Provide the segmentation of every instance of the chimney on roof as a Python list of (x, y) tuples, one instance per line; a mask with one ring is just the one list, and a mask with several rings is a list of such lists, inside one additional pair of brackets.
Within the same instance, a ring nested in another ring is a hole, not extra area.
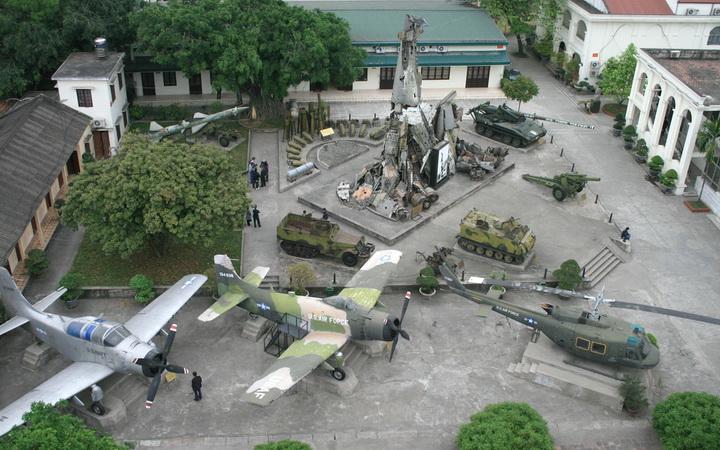
[(100, 59), (107, 57), (109, 53), (108, 50), (107, 40), (103, 37), (99, 37), (94, 39), (94, 45), (96, 57)]
[(681, 54), (681, 51), (679, 50), (671, 50), (669, 53), (669, 57), (672, 59), (676, 59), (680, 58)]

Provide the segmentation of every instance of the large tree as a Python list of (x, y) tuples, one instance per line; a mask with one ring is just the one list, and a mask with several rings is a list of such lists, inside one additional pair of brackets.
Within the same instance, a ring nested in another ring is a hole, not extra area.
[(554, 31), (554, 26), (562, 9), (559, 0), (479, 0), (480, 5), (487, 10), (490, 15), (498, 22), (503, 20), (507, 23), (510, 33), (516, 36), (518, 47), (518, 54), (523, 56), (524, 52), (523, 37), (534, 32), (536, 24), (540, 24), (545, 30), (546, 34), (552, 35)]
[(134, 31), (129, 22), (129, 13), (137, 8), (138, 0), (0, 0), (0, 97), (20, 96), (27, 87), (38, 88), (50, 83), (50, 77), (68, 55), (74, 51), (91, 51), (93, 47), (93, 39), (100, 36), (107, 37), (110, 48), (121, 51), (135, 39)]
[(602, 90), (602, 94), (611, 97), (618, 103), (622, 104), (629, 96), (632, 86), (637, 59), (636, 57), (637, 51), (636, 47), (631, 43), (622, 54), (616, 57), (612, 57), (608, 59), (601, 74), (601, 78), (598, 84)]
[(33, 403), (30, 412), (24, 414), (23, 418), (29, 426), (14, 427), (6, 436), (0, 438), (0, 447), (7, 449), (95, 449), (99, 450), (129, 448), (126, 446), (117, 444), (111, 436), (86, 427), (81, 419), (72, 415), (63, 413), (59, 408), (67, 407), (67, 401), (61, 401), (55, 406), (40, 402)]
[(706, 449), (717, 448), (720, 440), (720, 397), (706, 393), (690, 392), (672, 393), (666, 400), (656, 404), (652, 413), (652, 425), (657, 433), (663, 448), (674, 449)]
[(526, 76), (517, 76), (514, 81), (504, 77), (501, 81), (501, 87), (508, 98), (519, 101), (518, 110), (520, 110), (522, 102), (528, 102), (539, 93), (539, 89), (536, 83), (530, 78)]
[(125, 258), (149, 245), (161, 257), (169, 240), (207, 245), (221, 232), (243, 227), (244, 215), (250, 204), (246, 194), (249, 190), (247, 184), (226, 153), (216, 148), (200, 144), (186, 144), (168, 140), (153, 143), (146, 137), (128, 133), (124, 138), (118, 155), (108, 160), (90, 163), (85, 171), (74, 179), (62, 212), (62, 222), (74, 228), (84, 226), (88, 237), (101, 243), (104, 251), (109, 254), (117, 254)]
[(156, 62), (177, 67), (188, 77), (210, 69), (214, 77), (214, 87), (247, 95), (262, 115), (271, 116), (280, 113), (279, 102), (286, 96), (288, 88), (304, 81), (343, 86), (354, 82), (364, 64), (365, 51), (352, 46), (347, 23), (330, 13), (289, 6), (281, 0), (198, 0), (191, 2), (170, 2), (169, 6), (149, 5), (138, 12), (132, 19), (137, 26), (140, 49), (153, 55)]

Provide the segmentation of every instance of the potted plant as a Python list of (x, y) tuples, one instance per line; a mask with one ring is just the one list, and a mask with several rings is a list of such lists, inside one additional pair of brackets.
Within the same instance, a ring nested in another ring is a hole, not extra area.
[[(508, 280), (507, 274), (505, 270), (496, 270), (491, 272), (488, 276), (488, 278), (498, 280), (504, 281)], [(506, 288), (502, 286), (496, 285), (491, 285), (490, 290), (499, 291), (498, 298), (502, 298), (503, 294), (506, 292)]]
[(627, 150), (632, 149), (634, 145), (634, 141), (637, 136), (636, 128), (632, 125), (628, 125), (624, 127), (621, 134), (625, 143), (624, 145)]
[(45, 254), (44, 250), (40, 249), (31, 249), (28, 253), (24, 261), (24, 265), (30, 275), (39, 275), (50, 265), (50, 261)]
[(548, 61), (553, 54), (553, 45), (552, 36), (546, 35), (544, 38), (531, 45), (531, 49), (537, 53), (542, 61)]
[(625, 126), (625, 117), (623, 113), (618, 113), (614, 118), (614, 123), (612, 132), (614, 136), (620, 136), (620, 135), (622, 131)]
[(78, 298), (85, 292), (79, 288), (81, 282), (79, 274), (75, 272), (69, 272), (59, 279), (59, 287), (68, 289), (61, 297), (68, 309), (72, 309), (76, 307), (78, 303)]
[(131, 278), (130, 283), (130, 287), (136, 293), (135, 298), (138, 303), (144, 304), (148, 302), (154, 298), (155, 294), (152, 289), (154, 284), (147, 276), (140, 274), (136, 274)]
[(289, 267), (286, 272), (290, 280), (290, 284), (296, 295), (306, 295), (309, 293), (306, 288), (309, 284), (315, 283), (317, 280), (317, 276), (309, 263), (305, 262), (300, 262)]
[(416, 282), (420, 285), (419, 291), (422, 295), (427, 296), (431, 296), (435, 294), (436, 290), (435, 288), (440, 284), (435, 276), (435, 271), (431, 266), (427, 266), (420, 270), (420, 275), (416, 278)]
[(648, 162), (649, 172), (650, 177), (657, 177), (661, 171), (663, 166), (664, 166), (664, 162), (663, 158), (658, 155), (654, 155)]
[(579, 67), (580, 67), (578, 59), (570, 59), (565, 65), (566, 72), (565, 75), (565, 79), (567, 82), (576, 80), (579, 72)]
[(670, 169), (661, 175), (661, 182), (664, 187), (663, 192), (669, 194), (674, 190), (676, 183), (678, 179), (678, 174), (675, 169)]
[(619, 389), (619, 393), (624, 399), (624, 406), (629, 413), (634, 414), (638, 412), (649, 405), (648, 401), (645, 395), (646, 389), (638, 376), (626, 374), (623, 377), (622, 383)]
[(553, 63), (559, 68), (563, 68), (567, 61), (567, 53), (561, 51), (556, 53), (555, 54), (553, 58)]
[(562, 263), (559, 269), (555, 270), (552, 274), (558, 279), (558, 288), (565, 290), (574, 291), (575, 287), (582, 281), (581, 272), (581, 268), (575, 259), (569, 259)]
[(642, 163), (646, 162), (648, 153), (648, 148), (645, 140), (641, 138), (636, 141), (634, 148), (636, 154), (636, 158), (637, 162)]

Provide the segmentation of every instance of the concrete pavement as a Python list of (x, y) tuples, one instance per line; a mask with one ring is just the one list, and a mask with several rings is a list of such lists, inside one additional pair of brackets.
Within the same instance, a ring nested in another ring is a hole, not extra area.
[[(173, 360), (201, 373), (205, 381), (203, 402), (191, 402), (188, 378), (175, 390), (162, 389), (152, 410), (146, 411), (140, 401), (128, 408), (129, 424), (112, 433), (116, 438), (137, 442), (140, 448), (251, 448), (253, 444), (292, 437), (311, 444), (315, 449), (349, 449), (384, 448), (452, 449), (459, 426), (488, 404), (504, 401), (526, 401), (543, 415), (558, 446), (594, 446), (602, 448), (659, 447), (647, 410), (636, 417), (590, 404), (511, 376), (504, 370), (519, 359), (530, 337), (527, 329), (496, 314), (485, 319), (476, 318), (473, 304), (445, 292), (427, 300), (415, 294), (405, 322), (413, 341), (401, 342), (391, 367), (381, 358), (368, 361), (358, 375), (361, 384), (356, 394), (341, 399), (303, 383), (265, 409), (242, 403), (237, 399), (274, 359), (262, 351), (262, 344), (240, 339), (241, 326), (247, 317), (240, 311), (232, 311), (209, 324), (195, 320), (211, 299), (192, 299), (176, 317), (181, 328), (173, 352)], [(644, 179), (644, 166), (638, 166), (619, 140), (610, 135), (612, 119), (602, 114), (588, 115), (576, 101), (588, 98), (569, 91), (534, 59), (513, 59), (513, 66), (535, 79), (541, 93), (521, 110), (597, 126), (592, 130), (547, 123), (550, 140), (526, 152), (512, 151), (507, 161), (516, 166), (504, 176), (436, 216), (392, 246), (405, 254), (391, 283), (401, 285), (412, 283), (422, 264), (415, 251), (431, 252), (433, 243), (452, 247), (460, 218), (472, 207), (519, 218), (537, 233), (536, 258), (526, 274), (510, 270), (510, 277), (538, 277), (568, 258), (587, 259), (605, 238), (619, 235), (619, 226), (632, 228), (632, 257), (603, 280), (607, 297), (720, 317), (720, 281), (716, 275), (720, 257), (718, 230), (705, 214), (692, 214), (682, 203), (683, 197), (665, 196)], [(297, 259), (284, 255), (276, 244), (274, 228), (285, 214), (309, 208), (298, 200), (323, 189), (331, 214), (343, 207), (334, 198), (333, 182), (368, 162), (372, 153), (336, 167), (280, 194), (277, 183), (284, 170), (279, 167), (277, 135), (257, 132), (251, 136), (251, 156), (268, 159), (272, 174), (269, 186), (251, 193), (260, 208), (263, 227), (246, 229), (242, 271), (266, 264), (278, 276)], [(607, 313), (640, 323), (658, 337), (663, 361), (654, 371), (661, 384), (650, 398), (657, 402), (673, 392), (691, 390), (720, 395), (715, 375), (720, 369), (719, 334), (716, 326), (635, 311), (605, 309)], [(521, 173), (568, 171), (574, 164), (577, 171), (602, 178), (600, 183), (590, 183), (587, 197), (555, 202), (547, 188), (522, 180)], [(2, 378), (23, 384), (16, 390), (31, 388), (64, 364), (58, 357), (39, 373), (17, 378), (16, 362), (24, 345), (29, 345), (27, 334), (19, 331), (3, 337)], [(72, 311), (73, 315), (101, 314), (119, 321), (132, 316), (138, 306), (127, 302), (93, 300)], [(364, 118), (389, 110), (388, 103), (332, 104), (333, 117)], [(354, 272), (325, 258), (312, 261), (321, 278), (318, 285), (331, 285), (334, 273), (339, 288)], [(542, 301), (559, 302), (556, 298), (514, 291), (505, 295), (510, 301), (533, 308)], [(468, 276), (488, 274), (495, 266), (466, 258)], [(462, 138), (486, 145), (496, 145), (474, 134), (468, 117), (462, 123)], [(403, 295), (387, 293), (381, 299), (391, 311), (400, 311)], [(6, 405), (15, 394), (4, 387), (0, 393), (0, 405)], [(381, 219), (370, 212), (361, 227), (372, 227)], [(361, 228), (343, 222), (343, 229), (361, 234)], [(466, 111), (479, 101), (459, 100)], [(375, 241), (380, 249), (389, 247)]]

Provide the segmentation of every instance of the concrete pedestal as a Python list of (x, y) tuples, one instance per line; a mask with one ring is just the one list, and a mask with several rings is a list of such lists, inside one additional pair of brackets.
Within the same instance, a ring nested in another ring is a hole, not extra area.
[(346, 379), (339, 381), (332, 377), (332, 373), (322, 368), (315, 369), (312, 373), (307, 376), (304, 381), (311, 389), (321, 389), (329, 393), (342, 397), (346, 397), (351, 395), (358, 389), (359, 382), (352, 368), (346, 366), (342, 368), (346, 374)]
[(270, 321), (262, 317), (253, 318), (249, 316), (245, 323), (240, 337), (253, 341), (251, 342), (256, 342), (269, 330), (273, 323)]
[(50, 359), (59, 353), (47, 344), (39, 342), (31, 345), (26, 348), (21, 364), (25, 368), (32, 371), (36, 371), (41, 367), (47, 363)]

